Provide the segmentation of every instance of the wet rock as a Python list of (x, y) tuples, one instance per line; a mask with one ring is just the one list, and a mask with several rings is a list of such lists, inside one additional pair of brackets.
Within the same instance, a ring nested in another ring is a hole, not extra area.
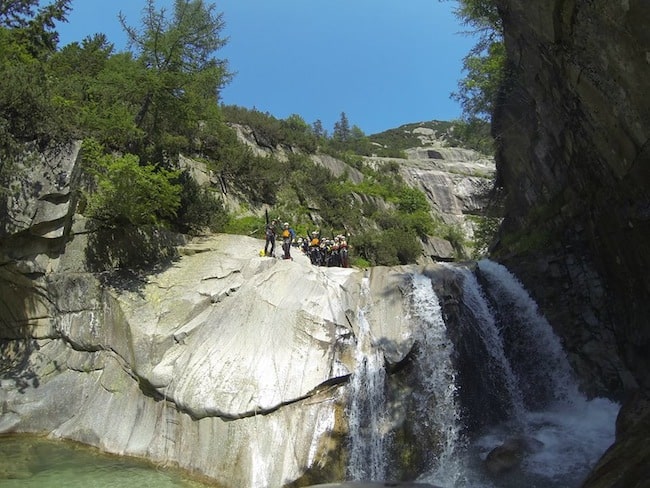
[(531, 437), (512, 437), (507, 439), (504, 443), (496, 447), (489, 452), (484, 462), (484, 464), (488, 472), (493, 475), (500, 475), (516, 468), (519, 466), (527, 454), (537, 452), (543, 448), (543, 443), (540, 441)]
[[(650, 99), (647, 94), (650, 65), (648, 61), (650, 3), (642, 1), (613, 1), (567, 2), (556, 0), (532, 5), (528, 0), (498, 0), (496, 4), (501, 14), (509, 71), (493, 121), (493, 133), (499, 135), (498, 172), (506, 198), (506, 218), (495, 251), (525, 284), (563, 340), (582, 383), (583, 390), (594, 396), (605, 395), (620, 400), (632, 389), (650, 390), (650, 307), (648, 279), (650, 272), (650, 227), (648, 217), (650, 169), (649, 121)], [(642, 448), (642, 437), (626, 433), (602, 461), (612, 467), (608, 480), (590, 479), (589, 486), (643, 486), (632, 484), (643, 466), (650, 466), (650, 453)], [(551, 265), (554, 277), (544, 271)]]
[[(7, 412), (0, 423), (0, 431), (35, 431), (87, 443), (116, 454), (146, 457), (154, 462), (171, 463), (214, 479), (226, 486), (281, 486), (310, 472), (310, 482), (341, 478), (345, 469), (347, 422), (345, 415), (347, 378), (355, 368), (355, 339), (359, 333), (359, 309), (367, 307), (366, 319), (387, 364), (402, 362), (414, 344), (414, 330), (405, 306), (406, 281), (415, 267), (381, 267), (370, 270), (313, 267), (306, 256), (298, 255), (290, 262), (258, 257), (262, 241), (244, 236), (216, 235), (178, 244), (188, 250), (155, 272), (79, 272), (82, 266), (45, 267), (50, 270), (45, 276), (27, 277), (11, 267), (2, 267), (3, 290), (19, 289), (22, 299), (0, 308), (0, 336), (8, 341), (29, 334), (37, 343), (24, 352), (0, 387), (0, 403)], [(83, 242), (89, 242), (88, 234), (78, 234), (68, 247), (83, 255)], [(264, 481), (251, 478), (263, 474)]]

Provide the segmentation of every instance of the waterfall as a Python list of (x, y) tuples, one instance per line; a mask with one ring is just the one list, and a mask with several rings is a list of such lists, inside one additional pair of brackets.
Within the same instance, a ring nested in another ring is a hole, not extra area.
[(422, 405), (429, 405), (428, 397), (433, 397), (435, 405), (431, 412), (420, 412), (420, 416), (429, 418), (440, 433), (441, 441), (440, 452), (435, 461), (435, 465), (428, 480), (444, 486), (455, 486), (461, 476), (461, 468), (457, 462), (457, 450), (462, 447), (462, 441), (459, 408), (456, 399), (456, 373), (452, 363), (453, 345), (448, 337), (440, 305), (429, 278), (421, 274), (415, 274), (412, 281), (411, 306), (414, 314), (422, 323), (421, 335), (419, 339), (418, 357), (420, 381), (424, 391), (420, 392)]
[(493, 300), (497, 314), (502, 324), (504, 346), (509, 347), (520, 383), (528, 400), (528, 406), (537, 408), (546, 406), (554, 401), (572, 401), (580, 396), (575, 378), (559, 339), (545, 318), (541, 315), (536, 304), (519, 281), (503, 265), (485, 259), (478, 262), (478, 270), (487, 283), (486, 290)]
[[(386, 373), (383, 354), (379, 348), (374, 347), (369, 323), (366, 318), (366, 310), (360, 308), (358, 312), (358, 321), (359, 327), (355, 353), (356, 367), (351, 376), (350, 391), (350, 401), (348, 412), (350, 443), (350, 456), (348, 468), (348, 475), (351, 480), (362, 480), (383, 481), (386, 476), (386, 456), (389, 430), (386, 410), (385, 389)], [(367, 297), (369, 293), (368, 278), (362, 280), (362, 298)]]
[[(615, 421), (619, 405), (606, 399), (598, 398), (590, 400), (580, 393), (575, 377), (559, 339), (521, 283), (503, 266), (489, 260), (481, 260), (478, 264), (478, 271), (485, 284), (485, 290), (494, 306), (496, 319), (500, 322), (505, 350), (509, 356), (526, 401), (526, 411), (523, 416), (524, 434), (540, 442), (543, 448), (527, 457), (522, 465), (522, 469), (528, 476), (529, 484), (531, 479), (541, 480), (548, 487), (563, 487), (579, 486), (582, 479), (604, 451), (613, 442)], [(508, 435), (497, 426), (476, 442), (477, 446), (486, 449), (486, 441)]]
[(462, 267), (455, 270), (463, 276), (463, 302), (469, 309), (476, 325), (476, 330), (485, 346), (490, 359), (491, 373), (497, 375), (502, 379), (506, 395), (508, 396), (507, 413), (511, 418), (520, 419), (525, 411), (524, 402), (518, 380), (506, 355), (502, 336), (495, 319), (494, 314), (480, 286), (476, 277), (469, 269)]
[[(413, 277), (412, 309), (416, 318), (425, 323), (420, 354), (428, 360), (417, 359), (422, 375), (429, 375), (429, 386), (437, 399), (435, 411), (428, 418), (442, 427), (441, 454), (418, 480), (449, 488), (493, 488), (531, 486), (550, 488), (577, 487), (599, 457), (614, 439), (614, 425), (619, 405), (604, 399), (587, 400), (580, 392), (560, 341), (520, 282), (504, 267), (487, 259), (479, 262), (475, 273), (465, 267), (445, 265), (446, 272), (454, 274), (462, 284), (457, 306), (457, 317), (442, 317), (436, 296), (427, 278), (417, 275)], [(500, 477), (488, 476), (483, 464), (488, 452), (512, 438), (520, 438), (530, 442), (531, 449), (526, 448), (521, 465)]]
[[(474, 270), (461, 266), (443, 265), (439, 277), (450, 283), (443, 300), (437, 296), (431, 279), (420, 273), (413, 273), (409, 295), (410, 311), (416, 342), (404, 374), (408, 375), (411, 396), (400, 403), (408, 406), (411, 442), (422, 444), (415, 449), (419, 454), (418, 480), (447, 488), (506, 488), (541, 485), (547, 488), (575, 488), (614, 439), (614, 427), (619, 405), (604, 399), (587, 400), (580, 392), (560, 340), (520, 282), (504, 266), (482, 259)], [(350, 435), (349, 479), (382, 481), (393, 472), (388, 453), (400, 444), (389, 445), (390, 431), (386, 394), (388, 386), (383, 355), (373, 341), (364, 306), (358, 312), (359, 326), (355, 351), (356, 367), (351, 376), (348, 412)], [(484, 463), (489, 452), (513, 438), (521, 441), (521, 461), (513, 470), (498, 476), (488, 475)], [(368, 296), (368, 282), (362, 282), (362, 296)]]

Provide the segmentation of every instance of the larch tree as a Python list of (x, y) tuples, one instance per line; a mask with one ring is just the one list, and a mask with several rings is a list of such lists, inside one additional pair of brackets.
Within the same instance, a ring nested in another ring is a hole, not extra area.
[(502, 22), (494, 0), (459, 0), (455, 14), (466, 25), (471, 28), (471, 34), (478, 38), (477, 43), (463, 60), (463, 70), (466, 74), (464, 78), (459, 81), (459, 90), (452, 94), (453, 98), (461, 103), (465, 118), (470, 121), (476, 118), (486, 120), (490, 119), (501, 83), (504, 75), (505, 59), (505, 51), (503, 43)]
[(120, 13), (120, 22), (127, 34), (135, 56), (144, 67), (144, 79), (139, 81), (143, 90), (135, 120), (136, 126), (145, 132), (145, 151), (159, 151), (163, 146), (167, 148), (189, 148), (202, 128), (204, 130), (219, 120), (218, 103), (220, 89), (231, 79), (226, 60), (216, 59), (216, 54), (228, 41), (220, 35), (224, 26), (223, 14), (215, 12), (215, 5), (199, 0), (175, 0), (171, 15), (164, 8), (157, 11), (154, 0), (147, 0), (140, 29), (128, 26), (125, 17)]

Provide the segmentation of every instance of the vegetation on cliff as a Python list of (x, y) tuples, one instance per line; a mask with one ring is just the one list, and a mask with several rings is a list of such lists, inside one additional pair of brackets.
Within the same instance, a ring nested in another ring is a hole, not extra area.
[(462, 127), (469, 141), (469, 145), (485, 153), (493, 153), (493, 139), (490, 133), (490, 120), (503, 82), (505, 71), (505, 50), (503, 42), (503, 30), (501, 18), (494, 0), (458, 0), (458, 6), (455, 12), (457, 16), (471, 31), (478, 40), (475, 46), (463, 59), (463, 70), (466, 76), (458, 82), (458, 91), (451, 96), (458, 101), (463, 109), (465, 123)]
[[(393, 130), (368, 137), (342, 113), (330, 135), (319, 120), (310, 125), (296, 114), (282, 121), (256, 110), (219, 105), (220, 91), (231, 79), (227, 61), (216, 56), (227, 40), (220, 35), (225, 22), (213, 4), (200, 0), (176, 1), (171, 12), (156, 9), (154, 0), (147, 1), (139, 27), (132, 27), (126, 18), (119, 19), (131, 42), (128, 51), (118, 52), (106, 36), (100, 33), (59, 48), (54, 21), (64, 21), (71, 7), (71, 0), (58, 0), (41, 8), (37, 0), (19, 0), (5, 3), (0, 10), (0, 150), (0, 185), (6, 193), (13, 160), (21, 156), (25, 143), (42, 146), (73, 139), (85, 140), (82, 153), (86, 177), (81, 209), (107, 226), (155, 224), (183, 232), (199, 232), (204, 229), (254, 234), (263, 228), (262, 218), (245, 209), (269, 206), (277, 217), (291, 222), (301, 236), (316, 228), (326, 233), (352, 233), (355, 256), (370, 264), (393, 264), (413, 262), (419, 253), (419, 237), (435, 234), (448, 239), (462, 250), (460, 233), (433, 219), (425, 197), (404, 183), (393, 163), (369, 167), (361, 156), (401, 157), (410, 140)], [(209, 190), (199, 188), (188, 174), (177, 169), (180, 154), (204, 163), (220, 186), (243, 203), (238, 214), (229, 213)], [(471, 146), (484, 136), (488, 124), (432, 122), (451, 141)], [(238, 139), (232, 124), (250, 126), (260, 147), (289, 148), (287, 160), (256, 154)], [(309, 157), (316, 153), (333, 155), (364, 175), (364, 182), (355, 184), (345, 174), (337, 177)]]

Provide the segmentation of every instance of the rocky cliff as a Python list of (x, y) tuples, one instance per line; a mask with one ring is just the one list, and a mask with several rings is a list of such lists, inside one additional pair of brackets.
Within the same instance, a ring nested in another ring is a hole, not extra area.
[[(433, 129), (415, 124), (400, 129), (414, 141), (414, 147), (404, 151), (404, 157), (363, 157), (364, 162), (375, 169), (387, 163), (395, 164), (399, 169), (399, 173), (406, 183), (423, 192), (429, 202), (433, 219), (455, 228), (468, 244), (463, 252), (469, 256), (475, 249), (473, 245), (477, 223), (482, 217), (500, 215), (500, 209), (494, 209), (493, 195), (495, 175), (495, 164), (492, 158), (469, 149), (450, 146), (444, 135)], [(254, 130), (245, 126), (232, 124), (239, 139), (257, 155), (272, 156), (285, 161), (289, 154), (299, 152), (297, 148), (279, 145), (274, 147), (262, 143)], [(344, 175), (354, 184), (362, 183), (364, 176), (362, 172), (342, 160), (326, 154), (310, 154), (311, 159), (315, 164), (325, 167), (336, 177)], [(457, 257), (459, 253), (450, 242), (438, 236), (429, 236), (422, 242), (423, 252), (422, 261), (442, 260), (450, 261)], [(319, 209), (311, 207), (313, 219), (320, 220)], [(382, 200), (374, 202), (381, 208), (388, 208), (391, 204)], [(230, 201), (231, 205), (238, 206), (237, 202)]]
[[(646, 95), (650, 76), (650, 3), (640, 0), (554, 1), (534, 4), (521, 0), (497, 0), (504, 25), (509, 71), (494, 118), (493, 131), (499, 145), (497, 157), (498, 180), (507, 193), (506, 219), (494, 253), (524, 280), (569, 348), (587, 391), (622, 397), (639, 388), (646, 393), (650, 387), (650, 304), (648, 287), (650, 232), (650, 144), (650, 101)], [(619, 480), (623, 475), (625, 462), (618, 462)], [(630, 476), (627, 483), (601, 486), (634, 486)], [(646, 427), (642, 440), (650, 434)]]
[[(444, 140), (438, 138), (432, 129), (422, 127), (412, 130), (419, 135), (422, 145), (405, 151), (406, 158), (387, 158), (369, 157), (364, 159), (370, 164), (375, 165), (393, 162), (399, 165), (400, 174), (409, 185), (423, 192), (429, 201), (434, 219), (439, 219), (446, 224), (457, 228), (469, 242), (474, 240), (477, 220), (472, 217), (483, 217), (496, 213), (492, 208), (495, 173), (495, 165), (493, 159), (469, 149), (448, 146)], [(430, 236), (424, 246), (424, 257), (442, 260), (450, 260), (457, 257), (450, 243), (436, 236)], [(475, 249), (467, 249), (467, 254)]]
[[(74, 191), (69, 187), (79, 169), (77, 145), (44, 154), (40, 170), (13, 184), (15, 198), (10, 217), (23, 225), (7, 228), (0, 242), (0, 434), (27, 432), (75, 440), (116, 454), (143, 457), (161, 465), (177, 465), (224, 487), (296, 487), (331, 480), (422, 479), (445, 486), (457, 486), (457, 479), (484, 476), (483, 460), (495, 442), (494, 433), (481, 433), (499, 423), (528, 425), (528, 414), (557, 400), (574, 402), (584, 417), (587, 404), (573, 394), (572, 377), (561, 349), (520, 284), (503, 268), (488, 260), (475, 267), (433, 264), (361, 269), (315, 267), (296, 249), (293, 261), (259, 257), (262, 241), (245, 236), (213, 235), (193, 239), (148, 228), (99, 229), (74, 211)], [(548, 443), (562, 446), (562, 462), (549, 461), (549, 452), (539, 451), (541, 464), (554, 473), (563, 468), (573, 487), (605, 448), (617, 406), (612, 404), (601, 411), (609, 426), (595, 437)], [(579, 467), (564, 462), (568, 452), (580, 454)], [(436, 155), (428, 154), (427, 169), (443, 164)], [(526, 453), (519, 450), (508, 465), (514, 470)], [(540, 423), (563, 431), (555, 419)]]
[[(344, 480), (347, 466), (347, 409), (350, 373), (357, 367), (361, 312), (383, 361), (396, 367), (411, 351), (417, 334), (407, 308), (408, 277), (416, 268), (378, 268), (370, 270), (313, 267), (307, 258), (296, 251), (292, 262), (258, 256), (264, 241), (240, 236), (219, 235), (191, 240), (147, 229), (98, 230), (74, 211), (71, 178), (78, 173), (77, 144), (44, 155), (31, 178), (17, 182), (3, 239), (0, 272), (0, 433), (27, 432), (79, 441), (115, 454), (144, 457), (162, 465), (176, 465), (229, 487), (303, 486), (311, 481)], [(409, 417), (403, 411), (396, 419)]]

